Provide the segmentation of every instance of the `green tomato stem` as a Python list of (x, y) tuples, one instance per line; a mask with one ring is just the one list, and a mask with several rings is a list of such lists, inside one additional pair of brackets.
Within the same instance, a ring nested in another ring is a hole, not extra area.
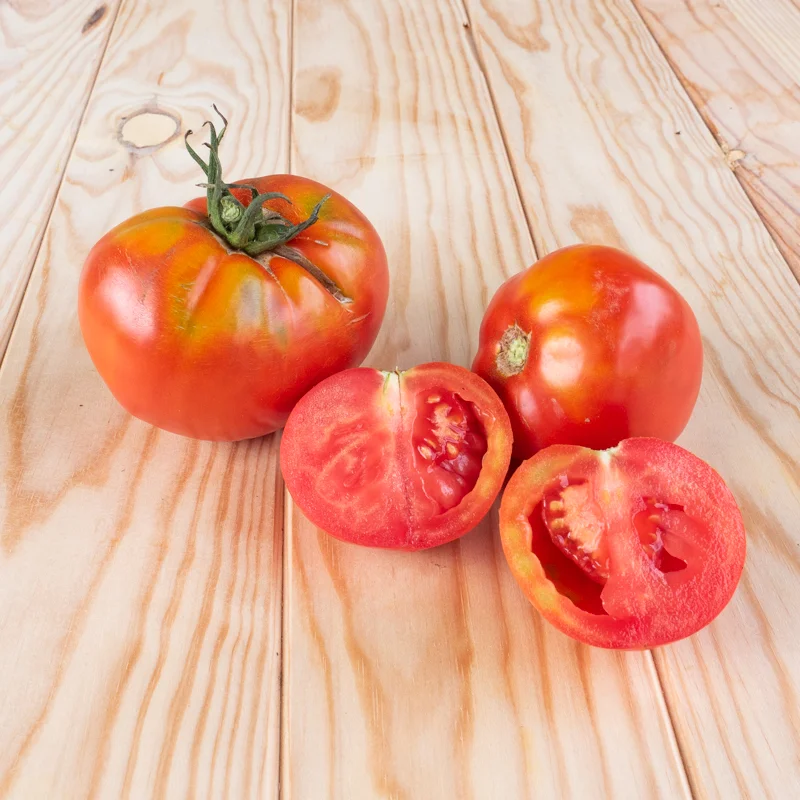
[[(292, 224), (274, 210), (262, 207), (265, 201), (272, 199), (281, 199), (291, 204), (291, 200), (283, 194), (272, 192), (259, 194), (253, 186), (225, 183), (222, 176), (222, 168), (219, 156), (219, 146), (227, 130), (228, 121), (214, 104), (214, 109), (224, 124), (218, 133), (212, 121), (208, 120), (204, 123), (210, 130), (210, 142), (204, 143), (209, 151), (208, 163), (204, 161), (189, 143), (190, 129), (185, 136), (185, 145), (190, 155), (203, 171), (208, 181), (199, 185), (206, 189), (208, 218), (214, 231), (234, 249), (242, 250), (253, 256), (259, 255), (285, 244), (317, 221), (322, 207), (331, 195), (324, 196), (317, 204), (307, 219), (297, 224)], [(246, 207), (230, 190), (235, 188), (249, 190), (253, 196)]]

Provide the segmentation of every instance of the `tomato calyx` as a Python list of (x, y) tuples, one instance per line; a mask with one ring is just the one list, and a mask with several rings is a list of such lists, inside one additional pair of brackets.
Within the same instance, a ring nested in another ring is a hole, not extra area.
[[(301, 263), (302, 256), (293, 249), (288, 252), (277, 252), (300, 233), (317, 222), (321, 208), (331, 195), (326, 195), (316, 204), (308, 218), (296, 224), (292, 224), (277, 211), (263, 207), (264, 201), (278, 199), (292, 204), (289, 198), (278, 192), (259, 193), (255, 187), (245, 184), (228, 184), (223, 181), (219, 148), (228, 126), (228, 121), (214, 104), (214, 109), (222, 120), (223, 126), (218, 134), (213, 121), (207, 120), (204, 124), (210, 128), (209, 157), (207, 164), (190, 145), (188, 138), (194, 131), (188, 130), (184, 138), (187, 150), (206, 175), (208, 181), (197, 185), (207, 190), (207, 210), (212, 229), (232, 247), (254, 257), (270, 251), (294, 261), (306, 269), (313, 266), (315, 277), (322, 271), (310, 263)], [(245, 190), (251, 192), (251, 200), (246, 206), (232, 193), (231, 189)], [(324, 283), (334, 283), (325, 277)]]
[(531, 334), (525, 332), (516, 322), (506, 329), (499, 342), (495, 361), (498, 372), (504, 378), (512, 377), (523, 371), (528, 359), (530, 347)]

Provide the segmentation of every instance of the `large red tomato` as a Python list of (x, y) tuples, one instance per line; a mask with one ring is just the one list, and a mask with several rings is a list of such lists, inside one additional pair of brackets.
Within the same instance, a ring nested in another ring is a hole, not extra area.
[(580, 245), (557, 250), (507, 281), (495, 294), (482, 321), (479, 348), (472, 368), (494, 387), (508, 409), (514, 432), (514, 455), (524, 459), (550, 444), (570, 443), (601, 449), (632, 436), (653, 436), (674, 441), (686, 425), (697, 398), (702, 376), (702, 345), (696, 318), (687, 303), (670, 284), (650, 268), (624, 252), (604, 246)]
[(281, 469), (292, 498), (313, 523), (340, 539), (370, 546), (412, 550), (428, 548), (453, 540), (472, 529), (487, 513), (502, 486), (511, 456), (511, 431), (508, 417), (498, 397), (484, 381), (466, 369), (451, 364), (430, 363), (402, 372), (385, 372), (363, 368), (344, 371), (321, 382), (298, 403), (288, 419), (281, 443)]
[(208, 195), (183, 207), (157, 208), (138, 215), (115, 227), (94, 246), (84, 266), (79, 293), (79, 317), (84, 339), (95, 366), (119, 402), (134, 415), (169, 431), (209, 440), (235, 440), (263, 435), (281, 427), (298, 398), (325, 377), (361, 362), (374, 342), (385, 311), (389, 278), (385, 253), (379, 237), (365, 216), (343, 197), (313, 180), (290, 175), (272, 175), (229, 185), (223, 184), (216, 150), (220, 140), (212, 126), (211, 159), (203, 167), (208, 176)]
[(640, 438), (623, 441), (618, 447), (601, 452), (570, 445), (549, 446), (521, 465), (507, 485), (500, 509), (501, 539), (511, 571), (532, 604), (556, 627), (576, 639), (599, 647), (637, 649), (664, 644), (690, 635), (712, 621), (731, 599), (743, 570), (746, 546), (744, 523), (734, 498), (719, 475), (705, 462), (676, 445), (656, 439)]

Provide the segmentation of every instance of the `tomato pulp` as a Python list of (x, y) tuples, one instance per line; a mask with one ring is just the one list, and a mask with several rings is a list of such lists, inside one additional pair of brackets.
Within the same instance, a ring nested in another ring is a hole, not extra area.
[(208, 196), (192, 201), (183, 208), (157, 208), (130, 218), (104, 236), (92, 249), (83, 268), (79, 293), (79, 319), (87, 349), (102, 378), (120, 403), (135, 416), (169, 431), (202, 439), (235, 440), (260, 436), (282, 427), (293, 405), (308, 389), (327, 376), (362, 362), (377, 336), (387, 303), (389, 278), (385, 252), (376, 231), (363, 214), (339, 194), (312, 180), (290, 175), (275, 175), (229, 184), (222, 183), (217, 148), (225, 129), (218, 137), (213, 128), (210, 164), (202, 163), (209, 180)]
[(577, 444), (602, 450), (632, 436), (652, 436), (673, 441), (685, 427), (698, 397), (702, 374), (702, 345), (697, 322), (688, 304), (668, 282), (632, 256), (610, 247), (578, 245), (553, 252), (499, 287), (488, 308), (481, 326), (479, 348), (472, 368), (495, 388), (509, 412), (514, 433), (514, 455), (521, 460), (552, 444)]
[(573, 445), (552, 445), (523, 463), (510, 480), (503, 497), (500, 513), (501, 538), (510, 569), (530, 601), (553, 625), (579, 641), (606, 648), (638, 649), (665, 644), (692, 634), (711, 622), (731, 599), (743, 570), (746, 546), (744, 523), (734, 498), (720, 476), (708, 464), (676, 445), (652, 438), (632, 438), (602, 453)]
[(288, 489), (299, 507), (313, 523), (339, 539), (370, 546), (414, 550), (440, 545), (467, 533), (485, 516), (501, 488), (509, 464), (512, 445), (510, 423), (500, 400), (484, 381), (466, 369), (451, 364), (430, 363), (402, 372), (384, 372), (368, 368), (350, 369), (324, 380), (299, 401), (289, 418), (281, 442), (281, 467)]

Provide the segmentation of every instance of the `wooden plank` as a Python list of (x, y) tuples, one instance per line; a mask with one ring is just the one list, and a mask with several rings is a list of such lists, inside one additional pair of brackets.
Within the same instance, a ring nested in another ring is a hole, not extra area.
[(796, 276), (800, 279), (800, 61), (800, 8), (791, 0), (685, 0), (681, 4), (663, 0), (635, 0), (636, 6), (703, 117), (728, 156), (728, 160)]
[(727, 480), (743, 508), (749, 535), (748, 560), (742, 584), (730, 606), (709, 629), (682, 643), (654, 652), (694, 792), (700, 797), (797, 797), (800, 793), (800, 634), (796, 608), (800, 602), (800, 485), (800, 352), (798, 348), (800, 288), (732, 173), (725, 158), (629, 0), (600, 0), (591, 7), (554, 0), (532, 4), (503, 0), (467, 0), (478, 49), (486, 69), (529, 219), (542, 252), (582, 240), (622, 245), (659, 270), (684, 293), (697, 314), (705, 340), (706, 370), (698, 407), (681, 443), (712, 463)]
[[(460, 542), (418, 554), (380, 552), (343, 544), (318, 531), (287, 500), (283, 773), (285, 796), (293, 798), (555, 798), (684, 796), (687, 791), (649, 656), (590, 651), (558, 636), (532, 612), (506, 570), (493, 516)], [(321, 3), (299, 0), (295, 8), (295, 66), (292, 170), (324, 181), (349, 197), (371, 217), (386, 243), (393, 278), (390, 310), (368, 363), (386, 368), (443, 358), (468, 365), (476, 343), (479, 323), (488, 298), (505, 276), (533, 261), (533, 251), (486, 88), (455, 5), (422, 0)]]
[(0, 3), (0, 184), (0, 252), (3, 260), (0, 269), (0, 361), (5, 350), (63, 173), (117, 10), (118, 2), (101, 3), (96, 0), (47, 0), (36, 3)]
[(0, 377), (0, 466), (5, 477), (0, 493), (0, 797), (39, 800), (55, 798), (277, 797), (283, 489), (277, 470), (277, 436), (233, 446), (198, 443), (161, 432), (130, 418), (113, 400), (92, 367), (81, 340), (74, 306), (81, 263), (92, 243), (111, 226), (145, 207), (180, 203), (197, 194), (198, 170), (183, 149), (182, 134), (187, 127), (198, 129), (216, 101), (234, 122), (223, 147), (229, 176), (267, 173), (288, 165), (289, 0), (231, 0), (224, 5), (183, 0), (168, 2), (123, 2), (26, 295)]

